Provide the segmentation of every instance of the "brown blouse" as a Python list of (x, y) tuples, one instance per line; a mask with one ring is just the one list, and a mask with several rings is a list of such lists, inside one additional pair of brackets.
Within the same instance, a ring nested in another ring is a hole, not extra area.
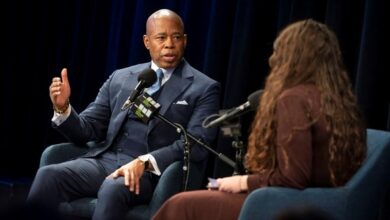
[(318, 187), (331, 186), (330, 174), (328, 166), (329, 162), (328, 143), (329, 145), (329, 133), (326, 129), (326, 124), (324, 116), (321, 112), (321, 105), (320, 94), (317, 88), (312, 85), (301, 85), (284, 91), (280, 97), (277, 104), (277, 166), (275, 170), (261, 174), (257, 174), (249, 175), (248, 180), (249, 191), (266, 186), (280, 186), (297, 188), (301, 189), (310, 186)]

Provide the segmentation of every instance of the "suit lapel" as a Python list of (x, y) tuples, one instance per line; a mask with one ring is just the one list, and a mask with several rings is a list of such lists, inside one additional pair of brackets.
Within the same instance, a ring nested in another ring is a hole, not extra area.
[(173, 74), (169, 80), (168, 80), (164, 86), (163, 90), (162, 90), (160, 95), (159, 102), (161, 105), (160, 114), (164, 115), (168, 109), (177, 98), (191, 83), (192, 79), (187, 78), (183, 78), (180, 76)]
[[(190, 86), (193, 80), (193, 76), (192, 72), (188, 69), (185, 61), (184, 60), (183, 66), (179, 67), (173, 72), (171, 77), (170, 78), (164, 85), (164, 87), (161, 92), (159, 96), (158, 103), (160, 103), (161, 107), (160, 111), (158, 112), (163, 116), (172, 104), (177, 98), (180, 95)], [(155, 126), (158, 120), (151, 120), (150, 123), (150, 127), (149, 131)]]

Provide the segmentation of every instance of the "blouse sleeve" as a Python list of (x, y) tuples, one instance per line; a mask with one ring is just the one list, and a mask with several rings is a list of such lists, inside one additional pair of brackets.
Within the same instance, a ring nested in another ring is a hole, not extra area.
[(277, 138), (276, 154), (277, 160), (276, 168), (272, 171), (261, 174), (257, 174), (249, 175), (248, 180), (248, 188), (250, 192), (260, 187), (269, 186), (277, 186), (290, 187), (302, 189), (309, 185), (312, 166), (312, 140), (309, 117), (307, 109), (308, 105), (307, 101), (304, 97), (297, 95), (288, 95), (281, 98), (277, 104)]

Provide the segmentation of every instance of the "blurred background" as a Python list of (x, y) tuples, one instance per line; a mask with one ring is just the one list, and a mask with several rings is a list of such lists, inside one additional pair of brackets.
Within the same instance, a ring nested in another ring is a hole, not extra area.
[[(267, 59), (271, 55), (273, 41), (280, 30), (288, 24), (301, 19), (310, 18), (326, 23), (338, 36), (347, 68), (368, 127), (390, 131), (390, 95), (385, 56), (389, 40), (384, 37), (390, 27), (388, 7), (380, 0), (358, 0), (354, 1), (338, 0), (280, 0), (270, 1), (248, 0), (116, 0), (112, 1), (102, 0), (56, 0), (26, 1), (14, 0), (1, 2), (1, 40), (2, 62), (0, 69), (2, 78), (1, 83), (1, 124), (0, 195), (11, 196), (18, 192), (18, 186), (28, 186), (34, 176), (39, 164), (40, 155), (47, 145), (67, 141), (62, 136), (51, 128), (52, 107), (48, 94), (48, 90), (52, 77), (59, 76), (62, 68), (67, 66), (72, 89), (71, 104), (80, 113), (95, 97), (101, 85), (115, 69), (150, 61), (149, 55), (142, 42), (147, 16), (161, 8), (167, 8), (175, 11), (182, 17), (185, 24), (188, 41), (185, 57), (190, 64), (222, 84), (221, 109), (229, 109), (245, 102), (249, 94), (262, 88), (269, 69)], [(236, 151), (232, 146), (232, 138), (224, 136), (221, 132), (212, 147), (234, 160)], [(232, 174), (232, 168), (211, 155), (208, 172), (210, 176), (218, 177)], [(240, 118), (241, 130), (241, 140), (245, 143), (253, 113), (249, 113)], [(22, 187), (21, 194), (25, 193), (27, 187)]]

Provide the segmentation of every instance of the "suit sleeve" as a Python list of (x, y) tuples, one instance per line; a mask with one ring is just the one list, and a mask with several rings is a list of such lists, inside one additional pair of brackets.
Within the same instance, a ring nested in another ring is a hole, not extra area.
[(112, 79), (115, 72), (107, 80), (100, 89), (98, 94), (94, 102), (90, 103), (86, 109), (79, 114), (72, 107), (71, 113), (67, 119), (60, 125), (58, 126), (53, 123), (53, 127), (56, 129), (70, 141), (79, 144), (83, 144), (87, 142), (92, 140), (99, 141), (104, 140), (109, 122), (110, 117), (111, 113), (109, 102), (109, 87)]

